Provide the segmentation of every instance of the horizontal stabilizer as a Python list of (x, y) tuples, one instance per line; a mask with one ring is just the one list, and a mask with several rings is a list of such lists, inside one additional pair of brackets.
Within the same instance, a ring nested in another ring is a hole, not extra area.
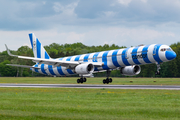
[(5, 64), (7, 65), (16, 67), (29, 68), (34, 68), (39, 69), (41, 68), (31, 66), (23, 65), (11, 64)]

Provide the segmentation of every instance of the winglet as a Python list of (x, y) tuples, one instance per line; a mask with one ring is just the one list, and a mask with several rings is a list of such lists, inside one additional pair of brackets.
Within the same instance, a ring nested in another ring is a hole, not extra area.
[(8, 55), (15, 57), (19, 57), (16, 55), (11, 54), (6, 44), (5, 45)]

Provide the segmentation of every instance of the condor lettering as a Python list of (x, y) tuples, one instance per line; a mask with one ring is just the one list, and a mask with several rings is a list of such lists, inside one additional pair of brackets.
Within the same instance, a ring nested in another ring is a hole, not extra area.
[(147, 58), (147, 54), (141, 54), (137, 55), (132, 55), (132, 59), (133, 59), (146, 58)]

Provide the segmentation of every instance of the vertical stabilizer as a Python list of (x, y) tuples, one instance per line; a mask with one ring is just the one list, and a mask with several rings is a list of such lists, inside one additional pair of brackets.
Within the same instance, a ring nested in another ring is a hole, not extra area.
[(35, 33), (30, 33), (29, 36), (32, 48), (34, 55), (35, 58), (41, 58), (46, 59), (50, 59), (50, 57), (46, 51), (43, 46), (39, 41), (34, 34)]

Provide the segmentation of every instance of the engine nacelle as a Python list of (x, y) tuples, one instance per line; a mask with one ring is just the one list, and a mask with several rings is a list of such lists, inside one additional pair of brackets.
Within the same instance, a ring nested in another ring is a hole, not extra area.
[(132, 65), (134, 66), (129, 66), (123, 67), (120, 69), (120, 73), (123, 75), (130, 76), (138, 75), (141, 71), (141, 67), (138, 65)]
[(90, 74), (94, 72), (94, 65), (90, 63), (84, 63), (82, 64), (81, 64), (75, 67), (75, 72), (78, 74)]

